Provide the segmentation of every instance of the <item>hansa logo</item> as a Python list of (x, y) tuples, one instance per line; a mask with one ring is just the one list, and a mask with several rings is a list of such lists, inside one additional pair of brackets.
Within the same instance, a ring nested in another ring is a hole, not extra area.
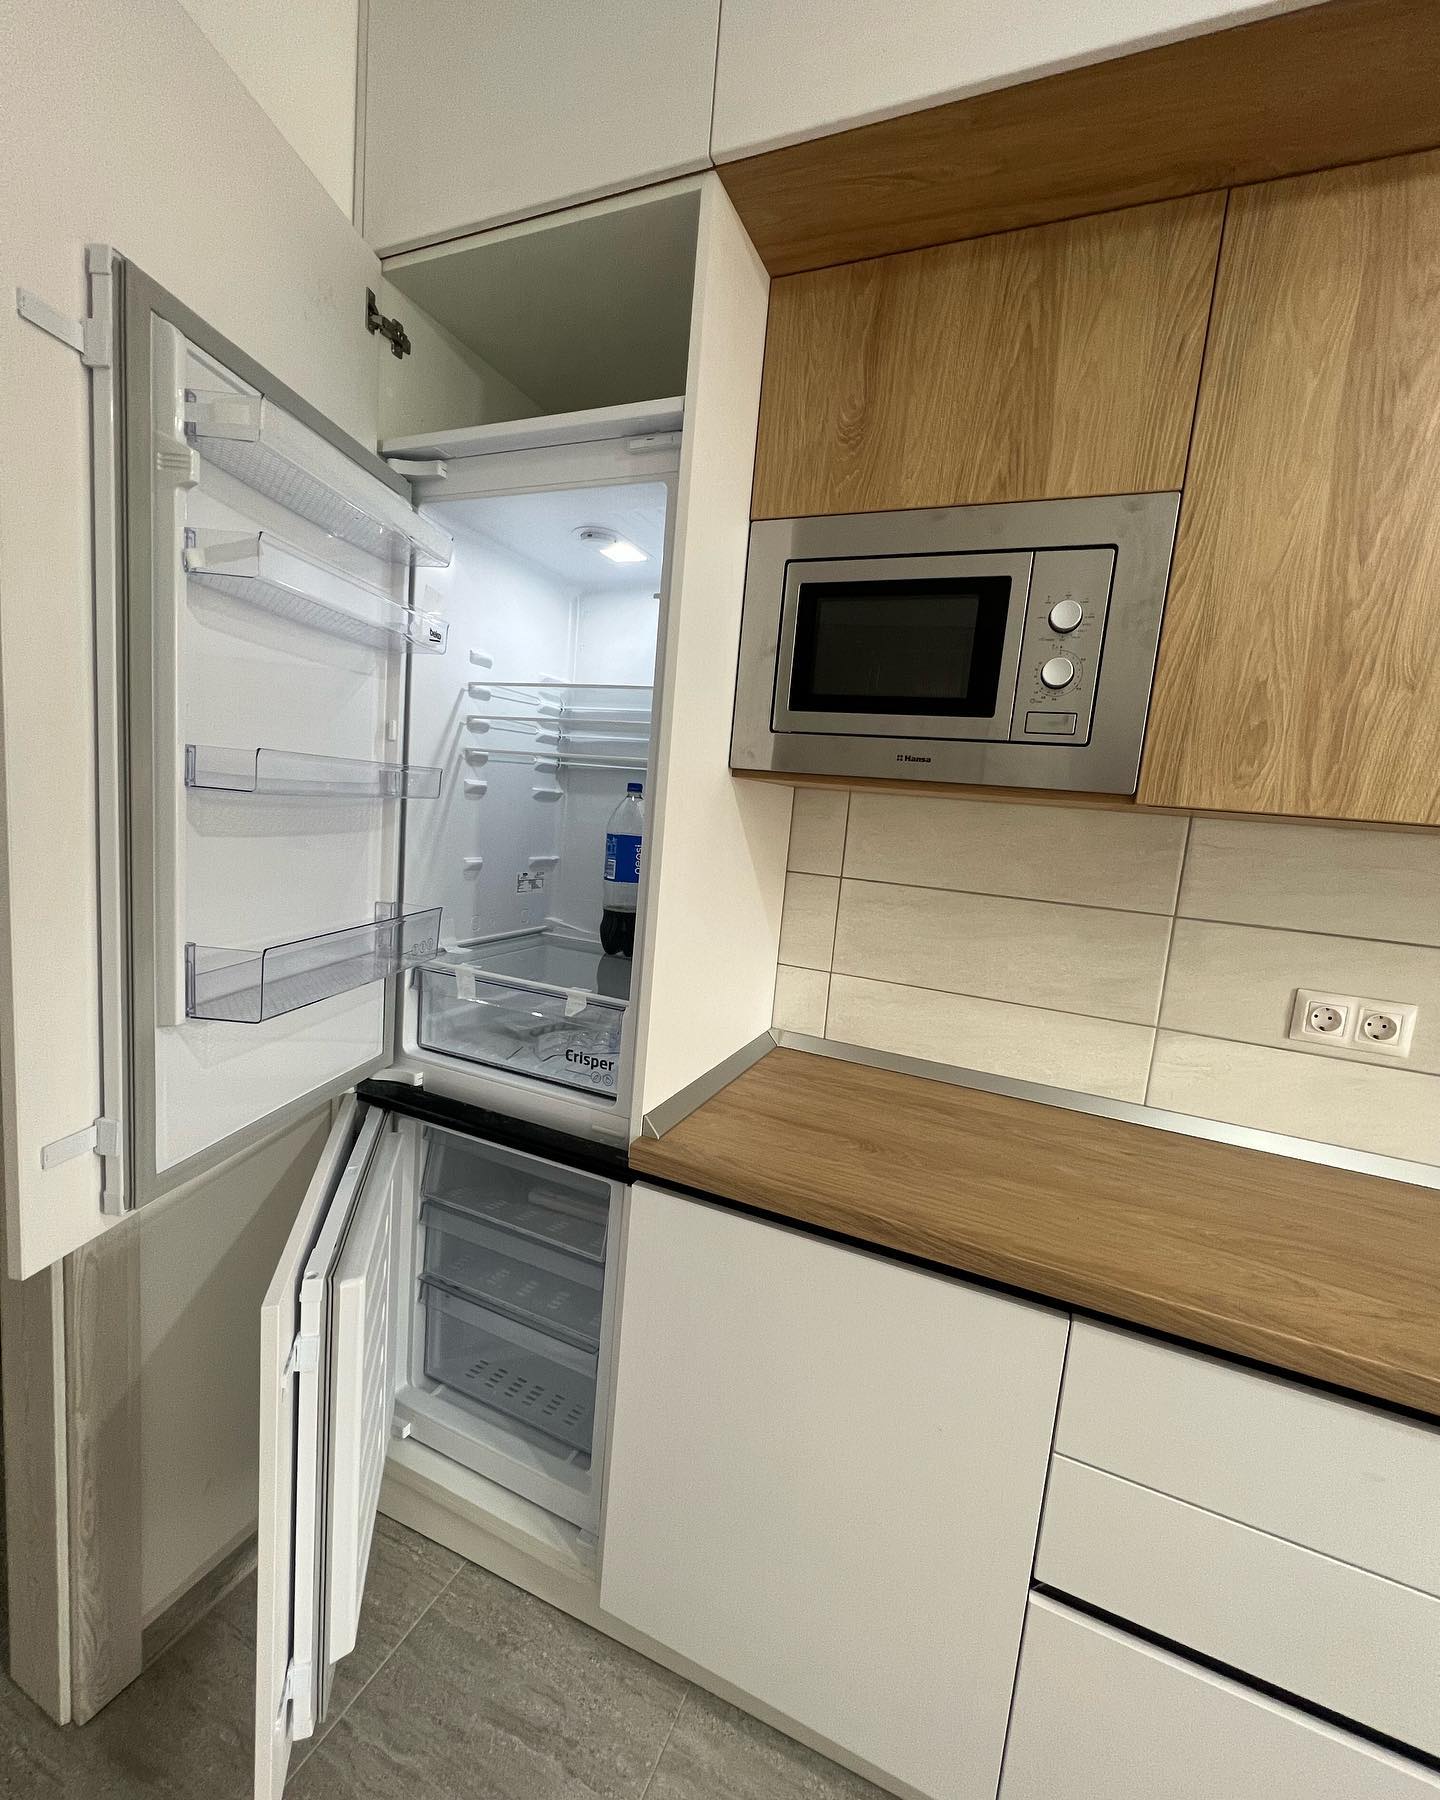
[(930, 764), (933, 760), (932, 756), (902, 752), (896, 754), (896, 761), (901, 763)]

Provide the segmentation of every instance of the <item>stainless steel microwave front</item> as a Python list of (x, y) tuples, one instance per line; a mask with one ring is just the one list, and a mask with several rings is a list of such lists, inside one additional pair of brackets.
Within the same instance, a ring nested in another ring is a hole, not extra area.
[[(1137, 781), (1180, 497), (1164, 493), (760, 521), (751, 526), (731, 749), (731, 767), (784, 773), (903, 777), (961, 783), (1131, 794)], [(962, 616), (968, 632), (983, 617), (986, 584), (1005, 593), (985, 650), (954, 629)], [(983, 671), (978, 698), (944, 675), (961, 641)], [(886, 623), (893, 617), (911, 642), (898, 650)], [(923, 589), (930, 607), (892, 604)], [(851, 594), (872, 596), (875, 604), (843, 605)], [(936, 631), (933, 659), (924, 656), (929, 630)]]

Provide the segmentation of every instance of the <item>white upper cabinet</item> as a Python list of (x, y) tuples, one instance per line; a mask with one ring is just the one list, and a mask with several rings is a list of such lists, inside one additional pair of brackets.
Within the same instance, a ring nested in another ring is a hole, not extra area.
[(997, 6), (990, 0), (904, 0), (898, 5), (872, 0), (725, 0), (720, 36), (712, 144), (715, 161), (731, 159), (1099, 60), (1306, 4), (1303, 0), (1094, 0), (1080, 7), (1071, 0), (1021, 0), (1017, 5)]
[(666, 0), (661, 6), (632, 0), (532, 0), (370, 0), (362, 220), (366, 239), (382, 253), (402, 249), (695, 171), (707, 165), (720, 0)]

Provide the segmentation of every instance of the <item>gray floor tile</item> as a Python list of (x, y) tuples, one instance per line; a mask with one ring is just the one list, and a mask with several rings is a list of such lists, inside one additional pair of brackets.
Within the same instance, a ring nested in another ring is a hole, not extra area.
[[(295, 1769), (313, 1749), (464, 1564), (463, 1558), (382, 1515), (377, 1520), (365, 1585), (365, 1594), (355, 1650), (337, 1666), (327, 1718), (312, 1742), (297, 1744), (291, 1766)], [(255, 1632), (256, 1593), (253, 1575), (223, 1600), (217, 1610), (253, 1645)]]
[(125, 1800), (144, 1795), (151, 1800), (241, 1800), (252, 1786), (254, 1670), (253, 1644), (217, 1612), (212, 1612), (176, 1643), (86, 1726), (72, 1731), (74, 1764), (66, 1792), (77, 1800)]
[(288, 1790), (295, 1800), (398, 1800), (411, 1795), (444, 1800), (639, 1800), (686, 1691), (685, 1681), (482, 1570), (466, 1567), (298, 1771)]
[(882, 1790), (708, 1693), (693, 1688), (684, 1702), (644, 1800), (889, 1800)]

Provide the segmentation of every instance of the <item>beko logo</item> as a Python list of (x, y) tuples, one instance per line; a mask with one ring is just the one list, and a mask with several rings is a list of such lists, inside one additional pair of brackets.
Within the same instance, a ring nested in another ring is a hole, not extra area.
[(896, 755), (897, 762), (902, 763), (929, 764), (933, 761), (932, 756), (907, 753), (901, 752)]

